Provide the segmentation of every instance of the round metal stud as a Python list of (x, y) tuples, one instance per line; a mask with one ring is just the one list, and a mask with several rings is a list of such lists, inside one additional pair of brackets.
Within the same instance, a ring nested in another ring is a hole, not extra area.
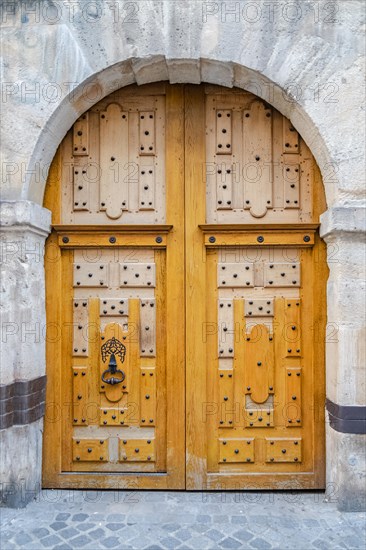
[(109, 238), (109, 242), (112, 244), (116, 243), (116, 237), (112, 236)]
[(257, 242), (262, 243), (264, 242), (264, 237), (262, 236), (258, 236), (257, 238)]
[(216, 238), (214, 236), (210, 236), (209, 239), (208, 239), (210, 243), (214, 243), (216, 242)]
[(309, 242), (310, 240), (310, 236), (306, 235), (303, 237), (303, 241), (305, 242)]
[(69, 238), (66, 236), (65, 236), (62, 238), (62, 242), (66, 244), (69, 243)]
[(162, 243), (163, 239), (161, 236), (157, 236), (155, 240), (157, 244), (158, 242), (158, 244)]

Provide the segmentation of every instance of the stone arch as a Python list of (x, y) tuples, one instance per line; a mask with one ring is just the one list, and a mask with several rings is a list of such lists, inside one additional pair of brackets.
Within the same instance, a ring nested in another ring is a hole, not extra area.
[(87, 78), (63, 98), (43, 127), (36, 142), (30, 157), (28, 170), (29, 174), (37, 173), (36, 166), (42, 166), (38, 178), (32, 177), (26, 180), (23, 189), (23, 198), (42, 204), (45, 185), (49, 167), (56, 151), (64, 136), (80, 115), (106, 96), (122, 87), (136, 83), (140, 85), (164, 80), (172, 84), (177, 83), (198, 84), (202, 82), (225, 86), (229, 88), (235, 87), (251, 92), (267, 102), (289, 119), (311, 150), (321, 170), (328, 205), (332, 203), (337, 193), (335, 186), (335, 179), (329, 176), (332, 171), (333, 162), (332, 153), (328, 148), (324, 138), (318, 130), (316, 122), (300, 103), (296, 100), (296, 92), (299, 88), (294, 84), (286, 90), (263, 74), (235, 63), (226, 63), (206, 59), (196, 60), (169, 60), (162, 56), (154, 56), (147, 59), (132, 59), (119, 62), (100, 71)]

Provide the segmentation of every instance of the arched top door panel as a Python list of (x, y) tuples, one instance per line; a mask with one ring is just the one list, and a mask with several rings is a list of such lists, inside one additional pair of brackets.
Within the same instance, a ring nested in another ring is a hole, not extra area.
[[(205, 84), (205, 123), (206, 127), (205, 154), (202, 160), (202, 169), (197, 186), (206, 185), (206, 223), (237, 224), (317, 223), (321, 212), (325, 209), (324, 195), (319, 172), (311, 152), (288, 119), (262, 100), (250, 93)], [(168, 224), (166, 210), (166, 122), (166, 84), (159, 83), (139, 87), (134, 85), (117, 91), (100, 101), (78, 119), (61, 144), (57, 181), (61, 183), (59, 212), (53, 211), (55, 223), (83, 225), (138, 224)]]

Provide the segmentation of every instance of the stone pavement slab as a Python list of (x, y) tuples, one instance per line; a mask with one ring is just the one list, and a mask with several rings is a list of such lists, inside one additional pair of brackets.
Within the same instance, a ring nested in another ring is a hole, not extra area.
[(56, 549), (73, 550), (77, 549), (166, 550), (244, 549), (253, 550), (281, 549), (298, 550), (353, 550), (366, 548), (366, 513), (342, 513), (337, 510), (335, 502), (329, 502), (322, 492), (246, 492), (209, 493), (205, 492), (154, 492), (45, 490), (25, 508), (17, 510), (0, 508), (1, 521), (0, 550), (36, 549)]

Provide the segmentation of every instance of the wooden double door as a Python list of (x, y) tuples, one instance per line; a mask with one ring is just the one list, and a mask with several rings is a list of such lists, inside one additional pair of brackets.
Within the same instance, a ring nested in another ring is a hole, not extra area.
[(325, 203), (320, 175), (309, 149), (287, 119), (251, 93), (208, 85), (190, 86), (161, 84), (128, 87), (108, 96), (79, 118), (63, 141), (51, 166), (44, 203), (53, 213), (53, 230), (46, 247), (47, 367), (47, 394), (43, 466), (45, 487), (193, 489), (259, 489), (322, 488), (324, 483), (324, 363), (326, 267), (324, 249), (316, 228)]

